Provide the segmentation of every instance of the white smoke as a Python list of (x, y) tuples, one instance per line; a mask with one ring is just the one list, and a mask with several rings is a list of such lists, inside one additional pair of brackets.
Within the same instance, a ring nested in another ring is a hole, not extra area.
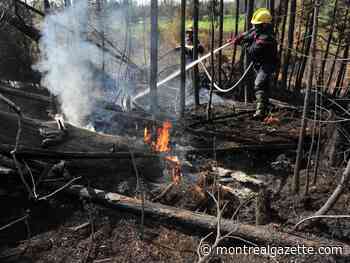
[[(115, 87), (118, 76), (113, 72), (109, 72), (108, 76), (112, 76), (116, 79), (110, 78), (106, 80), (102, 69), (102, 56), (105, 72), (109, 66), (111, 68), (117, 68), (112, 59), (108, 54), (102, 54), (102, 50), (87, 39), (92, 30), (98, 30), (102, 23), (92, 23), (91, 18), (93, 12), (89, 6), (86, 0), (76, 1), (74, 5), (59, 12), (48, 15), (45, 19), (42, 31), (42, 37), (40, 43), (41, 59), (35, 68), (43, 74), (42, 84), (52, 93), (58, 97), (62, 111), (68, 121), (75, 125), (84, 126), (87, 124), (87, 119), (95, 110), (96, 104), (103, 91), (108, 87), (111, 92), (116, 92)], [(114, 27), (117, 26), (117, 32), (113, 32), (120, 38), (122, 34), (123, 22), (125, 17), (117, 11), (113, 12), (109, 11), (109, 15), (102, 19), (108, 24), (112, 15), (114, 18), (113, 23)], [(118, 86), (123, 86), (119, 82)]]

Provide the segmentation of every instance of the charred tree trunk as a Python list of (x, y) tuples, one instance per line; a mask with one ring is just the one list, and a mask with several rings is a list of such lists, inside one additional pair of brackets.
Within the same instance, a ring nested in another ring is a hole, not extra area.
[[(222, 46), (223, 44), (223, 34), (224, 16), (224, 1), (222, 0), (220, 0), (219, 5), (219, 42), (219, 46)], [(218, 84), (222, 89), (222, 50), (220, 50), (218, 56), (219, 56), (218, 61), (219, 66), (218, 73)]]
[(267, 9), (268, 7), (270, 11), (273, 19), (272, 22), (273, 26), (275, 23), (275, 0), (270, 0)]
[(297, 152), (296, 161), (294, 170), (293, 183), (292, 187), (293, 189), (293, 193), (298, 194), (300, 186), (300, 169), (303, 147), (305, 134), (306, 124), (307, 124), (306, 117), (309, 101), (310, 92), (312, 88), (313, 83), (314, 63), (316, 55), (316, 42), (317, 38), (318, 18), (319, 10), (320, 6), (316, 3), (314, 9), (314, 14), (312, 35), (311, 46), (312, 46), (311, 57), (309, 67), (309, 71), (308, 84), (306, 88), (304, 101), (304, 105), (301, 124)]
[[(236, 1), (236, 5), (235, 18), (235, 38), (238, 34), (238, 29), (240, 17), (240, 13), (239, 11), (240, 5), (240, 1)], [(237, 45), (234, 45), (234, 48), (232, 62), (232, 67), (234, 66), (236, 55), (237, 49)]]
[[(300, 51), (300, 43), (305, 43), (305, 39), (304, 41), (301, 41), (301, 34), (303, 22), (304, 15), (305, 1), (306, 0), (303, 0), (301, 4), (301, 10), (302, 8), (301, 14), (299, 18), (298, 32), (297, 37), (297, 43), (295, 48), (299, 53)], [(297, 69), (297, 63), (295, 63), (299, 60), (301, 60), (304, 58), (299, 58), (297, 54), (295, 54), (295, 60), (292, 66), (292, 70), (289, 77), (288, 86), (288, 90), (292, 90), (292, 81), (294, 77), (294, 74), (298, 72), (296, 69)], [(306, 29), (308, 25), (308, 23), (307, 22), (306, 25)]]
[(185, 106), (186, 100), (185, 102), (186, 90), (186, 49), (185, 45), (186, 45), (185, 41), (186, 13), (186, 0), (181, 0), (181, 68), (180, 95), (180, 117), (183, 118), (185, 114)]
[[(193, 60), (197, 60), (198, 58), (198, 49), (199, 37), (198, 30), (199, 10), (199, 0), (194, 0), (193, 3)], [(200, 88), (199, 83), (199, 69), (197, 64), (193, 69), (193, 81), (194, 97), (195, 107), (198, 107), (200, 104), (199, 92)]]
[(344, 78), (346, 72), (347, 64), (347, 60), (346, 60), (349, 56), (349, 48), (350, 44), (349, 42), (350, 40), (348, 36), (346, 39), (346, 41), (347, 43), (343, 53), (343, 59), (345, 59), (345, 60), (341, 62), (341, 65), (338, 74), (334, 90), (333, 91), (333, 96), (339, 96), (341, 92), (342, 88), (342, 82)]
[(156, 115), (158, 112), (158, 107), (157, 86), (158, 64), (158, 0), (151, 0), (151, 40), (150, 47), (151, 45), (150, 56), (150, 63), (151, 67), (150, 72), (150, 102), (151, 106), (152, 114)]
[(289, 21), (288, 34), (288, 46), (286, 51), (286, 55), (284, 60), (282, 76), (282, 80), (281, 87), (286, 88), (287, 86), (288, 70), (290, 62), (291, 55), (291, 51), (293, 48), (294, 38), (295, 18), (296, 9), (297, 5), (296, 0), (291, 0), (290, 3), (290, 13), (291, 13)]
[(325, 92), (329, 92), (333, 75), (334, 75), (335, 66), (337, 62), (336, 60), (338, 57), (340, 52), (341, 46), (344, 36), (344, 32), (348, 23), (348, 19), (349, 9), (347, 9), (344, 17), (344, 21), (340, 31), (338, 43), (334, 59), (330, 70)]
[(280, 8), (284, 7), (282, 27), (281, 34), (279, 50), (278, 58), (279, 56), (280, 65), (278, 65), (276, 72), (275, 82), (275, 86), (277, 86), (281, 65), (281, 60), (283, 52), (284, 44), (285, 33), (286, 25), (288, 14), (288, 6), (289, 0), (286, 0), (284, 4), (280, 3)]
[(336, 0), (334, 6), (332, 17), (331, 21), (332, 21), (330, 26), (329, 33), (328, 37), (325, 51), (323, 59), (321, 66), (321, 71), (319, 77), (319, 81), (320, 85), (324, 85), (324, 76), (326, 65), (326, 61), (328, 57), (331, 44), (333, 37), (334, 30), (336, 19), (337, 10), (338, 0)]
[(211, 3), (211, 33), (211, 55), (210, 59), (211, 65), (211, 78), (212, 76), (210, 91), (209, 95), (209, 99), (207, 107), (207, 120), (210, 120), (212, 117), (212, 109), (211, 109), (213, 90), (214, 92), (215, 74), (214, 56), (215, 36), (214, 24), (215, 14), (215, 1), (213, 0)]
[(312, 11), (308, 17), (308, 22), (306, 28), (306, 30), (304, 36), (305, 41), (303, 46), (303, 50), (302, 54), (304, 55), (306, 55), (302, 57), (302, 61), (298, 69), (298, 73), (295, 82), (295, 88), (301, 90), (302, 86), (302, 83), (304, 75), (308, 57), (307, 56), (309, 54), (310, 50), (311, 42), (310, 38), (306, 37), (312, 32), (312, 29), (313, 13)]
[[(244, 86), (244, 100), (246, 104), (253, 96), (252, 88), (254, 84), (253, 75), (251, 71), (248, 75), (247, 81), (245, 85)], [(251, 29), (252, 26), (251, 21), (253, 15), (254, 9), (254, 0), (248, 0), (247, 10), (246, 23), (247, 30)], [(247, 54), (245, 56), (245, 64), (244, 66), (245, 70), (246, 70), (251, 62), (251, 61)]]

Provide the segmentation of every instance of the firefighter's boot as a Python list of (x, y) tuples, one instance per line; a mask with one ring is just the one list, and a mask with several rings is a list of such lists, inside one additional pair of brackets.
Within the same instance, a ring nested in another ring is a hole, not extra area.
[(256, 93), (256, 111), (253, 116), (253, 119), (258, 120), (262, 120), (266, 117), (267, 111), (267, 100), (263, 91), (259, 91), (257, 92)]

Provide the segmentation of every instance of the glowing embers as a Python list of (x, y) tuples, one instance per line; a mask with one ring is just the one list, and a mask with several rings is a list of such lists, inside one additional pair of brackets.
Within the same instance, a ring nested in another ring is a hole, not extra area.
[[(170, 145), (170, 130), (172, 127), (172, 123), (169, 121), (164, 121), (161, 127), (157, 128), (155, 133), (152, 132), (152, 129), (145, 127), (144, 132), (144, 140), (145, 144), (147, 144), (151, 146), (152, 151), (160, 153), (170, 153), (172, 149)], [(164, 157), (169, 175), (170, 175), (173, 183), (178, 184), (181, 182), (181, 175), (182, 177), (181, 168), (181, 164), (179, 158), (176, 156), (169, 155)]]

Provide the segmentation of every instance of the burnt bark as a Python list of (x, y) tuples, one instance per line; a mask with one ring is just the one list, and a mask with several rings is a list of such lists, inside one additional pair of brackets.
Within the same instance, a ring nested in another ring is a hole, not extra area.
[(294, 36), (295, 21), (296, 13), (295, 15), (297, 5), (296, 0), (291, 0), (290, 3), (290, 13), (291, 13), (289, 21), (288, 34), (288, 44), (286, 52), (285, 60), (284, 60), (282, 76), (282, 81), (281, 86), (284, 88), (288, 87), (287, 86), (288, 70), (290, 62), (291, 56), (291, 52), (293, 48)]
[[(233, 232), (237, 236), (243, 237), (252, 242), (260, 244), (265, 244), (287, 246), (294, 246), (297, 244), (317, 248), (321, 246), (329, 246), (331, 245), (344, 247), (342, 257), (348, 257), (350, 254), (350, 246), (343, 243), (331, 241), (326, 239), (314, 240), (307, 239), (299, 236), (277, 231), (276, 229), (268, 226), (255, 226), (243, 224), (238, 224), (232, 220), (220, 219), (220, 228), (222, 233)], [(144, 213), (147, 218), (163, 222), (168, 225), (172, 225), (176, 224), (178, 227), (182, 227), (201, 230), (207, 232), (216, 231), (217, 225), (217, 217), (201, 214), (178, 208), (151, 202), (145, 200), (144, 207)], [(139, 215), (143, 210), (141, 200), (114, 193), (110, 193), (100, 190), (86, 187), (79, 185), (73, 185), (64, 191), (68, 193), (79, 197), (86, 198), (93, 201), (107, 206), (111, 208), (133, 213)]]
[[(198, 59), (198, 50), (199, 36), (198, 32), (199, 8), (199, 0), (194, 0), (193, 3), (193, 59), (194, 61)], [(195, 107), (197, 107), (200, 105), (199, 90), (200, 89), (199, 82), (199, 69), (197, 64), (193, 69), (193, 81), (194, 97)]]
[(309, 98), (313, 83), (314, 65), (316, 54), (316, 43), (318, 23), (318, 17), (320, 5), (315, 4), (314, 11), (314, 15), (312, 35), (311, 45), (312, 47), (310, 63), (309, 67), (310, 69), (309, 71), (308, 84), (306, 88), (304, 100), (304, 104), (302, 117), (298, 144), (297, 153), (294, 171), (293, 182), (292, 187), (295, 194), (299, 193), (299, 189), (300, 185), (299, 180), (300, 176), (299, 174), (300, 170), (301, 162), (303, 147), (305, 136), (305, 131), (307, 123), (306, 116), (308, 110)]

